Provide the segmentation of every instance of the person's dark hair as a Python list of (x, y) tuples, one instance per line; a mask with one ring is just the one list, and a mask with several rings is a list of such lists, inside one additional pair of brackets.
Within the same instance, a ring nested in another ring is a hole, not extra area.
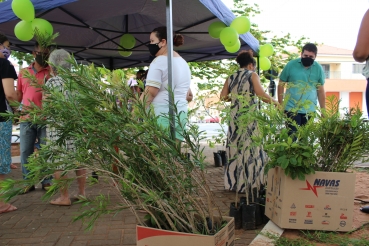
[[(160, 42), (163, 39), (167, 40), (167, 30), (166, 26), (163, 26), (155, 28), (152, 32), (154, 32), (156, 36), (159, 40)], [(173, 34), (173, 45), (177, 47), (183, 45), (184, 43), (184, 39), (183, 35), (179, 34)]]
[(136, 74), (136, 78), (140, 77), (141, 81), (145, 75), (146, 71), (141, 69), (142, 70), (139, 70)]
[(247, 51), (245, 50), (241, 50), (243, 51), (240, 51), (236, 59), (237, 62), (241, 68), (246, 66), (250, 64), (250, 63), (256, 66), (256, 61), (253, 57), (253, 52), (251, 50)]
[[(46, 47), (49, 51), (50, 52), (52, 51), (57, 47), (53, 46), (50, 45)], [(36, 41), (35, 41), (34, 45), (34, 49), (41, 48), (40, 44)]]
[(315, 55), (316, 56), (318, 51), (317, 46), (315, 44), (311, 43), (308, 43), (304, 45), (302, 49), (302, 54), (306, 49), (306, 51), (313, 52)]
[(0, 42), (2, 45), (5, 41), (9, 41), (7, 37), (1, 33), (0, 34)]

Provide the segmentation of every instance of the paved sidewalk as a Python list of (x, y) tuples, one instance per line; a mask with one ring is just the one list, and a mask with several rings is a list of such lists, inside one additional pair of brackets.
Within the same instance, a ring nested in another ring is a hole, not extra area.
[[(18, 209), (17, 211), (0, 215), (0, 245), (34, 245), (43, 246), (50, 245), (64, 246), (71, 245), (75, 246), (90, 245), (113, 245), (136, 246), (136, 218), (128, 209), (116, 215), (105, 215), (100, 217), (91, 231), (85, 231), (85, 227), (81, 221), (72, 222), (72, 218), (78, 214), (81, 205), (74, 205), (67, 207), (49, 205), (47, 201), (42, 201), (41, 197), (44, 193), (41, 189), (39, 185), (34, 192), (16, 197), (12, 202)], [(216, 201), (224, 215), (228, 214), (229, 205), (235, 198), (235, 193), (224, 191), (223, 187), (223, 167), (213, 167), (213, 152), (224, 149), (222, 145), (211, 149), (204, 144), (205, 148), (204, 152), (207, 157), (206, 162), (210, 163), (207, 169), (207, 176), (212, 190), (213, 190)], [(111, 194), (111, 201), (118, 201), (118, 198), (112, 190), (112, 186), (103, 182), (99, 182), (98, 184), (88, 187), (86, 191), (87, 195), (91, 197), (101, 194)], [(256, 230), (247, 231), (241, 230), (236, 230), (236, 246), (244, 246), (249, 244), (256, 235)], [(20, 164), (17, 163), (18, 169), (12, 171), (9, 176), (13, 178), (21, 178)], [(71, 196), (78, 190), (75, 184), (71, 189)], [(14, 158), (15, 162), (20, 159)], [(258, 230), (262, 230), (262, 225)]]

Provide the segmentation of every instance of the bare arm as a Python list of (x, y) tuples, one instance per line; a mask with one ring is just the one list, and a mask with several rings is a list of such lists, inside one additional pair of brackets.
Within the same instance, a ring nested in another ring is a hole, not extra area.
[(281, 105), (283, 102), (284, 97), (284, 93), (285, 85), (286, 83), (282, 81), (279, 81), (279, 83), (277, 89), (277, 93), (278, 101)]
[(191, 90), (189, 87), (189, 89), (186, 96), (186, 100), (189, 102), (191, 102), (193, 98), (193, 95)]
[(278, 102), (272, 98), (269, 94), (266, 93), (261, 85), (259, 76), (255, 73), (253, 73), (251, 77), (251, 79), (255, 92), (256, 95), (263, 101), (270, 104), (278, 104)]
[(369, 56), (369, 10), (367, 10), (362, 20), (357, 39), (357, 41), (353, 54), (354, 59), (358, 62), (364, 62)]
[(4, 92), (5, 95), (7, 100), (10, 102), (14, 101), (18, 101), (18, 96), (14, 88), (14, 79), (12, 78), (4, 78), (6, 79), (2, 79), (2, 81)]
[(23, 97), (23, 93), (19, 90), (16, 91), (17, 97), (17, 101), (21, 102)]
[(324, 85), (320, 85), (322, 86), (318, 86), (317, 89), (318, 100), (319, 102), (320, 108), (325, 109), (325, 105), (326, 99), (325, 94)]
[(158, 93), (160, 89), (152, 86), (146, 86), (145, 89), (144, 93), (141, 94), (140, 100), (143, 101), (145, 96), (146, 96), (146, 107), (149, 107), (151, 103)]
[(230, 98), (228, 97), (229, 93), (229, 90), (228, 77), (225, 82), (221, 92), (220, 95), (220, 100), (225, 101), (230, 101)]

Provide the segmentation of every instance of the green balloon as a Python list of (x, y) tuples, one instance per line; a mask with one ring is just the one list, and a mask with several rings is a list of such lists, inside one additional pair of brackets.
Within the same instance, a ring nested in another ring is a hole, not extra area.
[(34, 35), (31, 22), (26, 21), (22, 20), (23, 21), (18, 22), (14, 29), (15, 36), (20, 40), (23, 41), (28, 41), (32, 39)]
[(241, 46), (241, 44), (239, 40), (240, 39), (238, 39), (235, 45), (231, 46), (232, 47), (226, 46), (225, 45), (225, 49), (230, 53), (237, 53), (235, 52), (239, 51), (239, 50)]
[(265, 44), (261, 46), (260, 45), (259, 52), (259, 56), (269, 57), (269, 56), (273, 55), (274, 51), (274, 49), (272, 45), (268, 43), (269, 44)]
[(32, 21), (35, 17), (35, 12), (34, 7), (31, 1), (29, 0), (13, 0), (11, 5), (12, 7), (12, 9), (16, 16), (21, 19), (27, 21)]
[(135, 46), (136, 42), (136, 40), (134, 36), (130, 34), (125, 34), (121, 37), (120, 41), (120, 45), (127, 49), (131, 49)]
[(264, 70), (269, 70), (271, 66), (271, 64), (270, 60), (266, 57), (259, 57), (259, 61), (260, 69), (266, 71)]
[(127, 51), (119, 50), (119, 54), (124, 57), (129, 57), (132, 53), (132, 51)]
[(209, 35), (213, 38), (218, 39), (220, 36), (221, 31), (227, 26), (222, 22), (219, 21), (211, 23), (208, 29)]
[(247, 33), (250, 29), (251, 24), (249, 19), (248, 18), (244, 16), (240, 16), (240, 17), (235, 18), (232, 22), (230, 26), (231, 27), (235, 29), (238, 33), (238, 34), (242, 34)]
[(37, 29), (41, 34), (45, 34), (52, 35), (53, 33), (53, 27), (49, 21), (39, 18), (35, 18), (32, 22), (32, 27), (34, 31), (37, 27)]
[(220, 39), (221, 43), (225, 46), (229, 46), (230, 47), (235, 45), (239, 37), (238, 33), (237, 32), (234, 28), (228, 27), (227, 27), (223, 29), (220, 34)]

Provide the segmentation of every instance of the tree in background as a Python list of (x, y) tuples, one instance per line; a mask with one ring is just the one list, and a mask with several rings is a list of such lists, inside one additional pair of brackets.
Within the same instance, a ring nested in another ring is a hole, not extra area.
[[(205, 114), (212, 109), (218, 110), (223, 123), (227, 121), (227, 104), (223, 102), (209, 102), (208, 98), (220, 97), (218, 96), (224, 84), (225, 79), (238, 69), (238, 65), (234, 59), (226, 59), (218, 61), (192, 62), (189, 63), (192, 74), (192, 76), (201, 79), (202, 82), (197, 84), (198, 88), (195, 111), (200, 108), (205, 108)], [(287, 51), (295, 47), (299, 50), (308, 42), (307, 38), (303, 36), (298, 39), (293, 39), (289, 33), (285, 35), (275, 34), (269, 30), (261, 30), (256, 23), (251, 22), (251, 28), (250, 33), (259, 41), (260, 45), (267, 43), (271, 43), (274, 48), (274, 55), (269, 58), (272, 64), (272, 70), (281, 71), (287, 63), (289, 61), (298, 57), (298, 54)], [(232, 10), (236, 16), (247, 16), (249, 19), (261, 13), (258, 4), (249, 5), (246, 0), (234, 0), (234, 7)], [(263, 71), (260, 75), (261, 81), (265, 85), (269, 83), (270, 71)], [(216, 144), (224, 142), (224, 132), (214, 139)], [(214, 144), (214, 141), (209, 141), (210, 146)]]

